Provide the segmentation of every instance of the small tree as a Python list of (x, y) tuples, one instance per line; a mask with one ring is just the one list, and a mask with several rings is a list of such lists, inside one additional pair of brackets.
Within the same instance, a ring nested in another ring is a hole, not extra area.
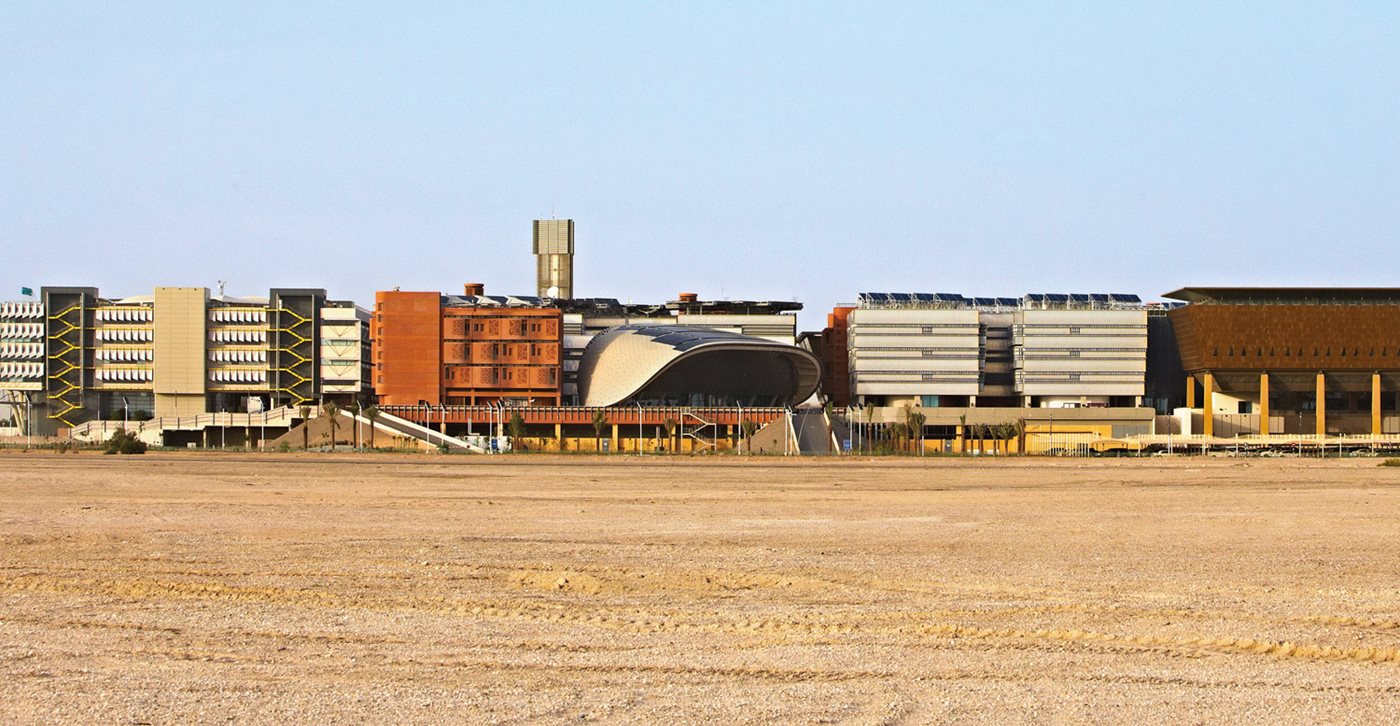
[(370, 426), (370, 449), (375, 448), (375, 440), (376, 436), (375, 423), (380, 413), (378, 405), (369, 405), (363, 409), (362, 413), (368, 421)]
[(106, 442), (104, 453), (109, 454), (144, 454), (148, 447), (135, 433), (127, 431), (123, 428), (117, 428)]
[(331, 401), (326, 401), (322, 407), (322, 411), (327, 418), (330, 430), (330, 448), (333, 453), (336, 449), (337, 418), (341, 408)]
[(519, 412), (513, 412), (507, 423), (507, 433), (510, 440), (512, 450), (519, 448), (523, 451), (524, 447), (523, 439), (525, 432), (525, 424)]
[(308, 405), (303, 404), (298, 407), (299, 416), (302, 422), (303, 438), (303, 450), (309, 449), (309, 419), (312, 408)]
[(591, 424), (595, 432), (595, 451), (601, 451), (601, 438), (607, 426), (607, 418), (605, 413), (601, 409), (593, 411)]

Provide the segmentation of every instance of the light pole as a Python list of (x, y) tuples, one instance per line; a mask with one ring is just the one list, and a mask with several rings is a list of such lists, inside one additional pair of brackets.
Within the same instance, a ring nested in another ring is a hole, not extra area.
[(793, 432), (791, 422), (791, 412), (785, 408), (783, 413), (785, 423), (784, 442), (784, 456), (790, 456), (791, 440)]
[(742, 403), (736, 402), (738, 410), (738, 426), (739, 432), (738, 451), (740, 455), (743, 455), (744, 432), (743, 427), (744, 420)]

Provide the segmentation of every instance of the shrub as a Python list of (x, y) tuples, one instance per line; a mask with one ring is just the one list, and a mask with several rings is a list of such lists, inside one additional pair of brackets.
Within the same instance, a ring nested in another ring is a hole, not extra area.
[(105, 454), (145, 454), (148, 446), (134, 433), (118, 428), (107, 441), (104, 451)]
[(1388, 458), (1381, 462), (1380, 466), (1385, 467), (1400, 467), (1400, 458)]

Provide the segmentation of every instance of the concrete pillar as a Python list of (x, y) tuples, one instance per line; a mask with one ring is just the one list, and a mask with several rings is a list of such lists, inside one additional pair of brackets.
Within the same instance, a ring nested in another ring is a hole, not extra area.
[(1204, 374), (1203, 391), (1203, 432), (1204, 436), (1209, 437), (1213, 436), (1213, 404), (1214, 382), (1212, 373), (1207, 372)]
[(611, 441), (611, 451), (615, 452), (619, 451), (619, 424), (612, 424)]
[(1381, 403), (1382, 399), (1381, 382), (1381, 377), (1379, 372), (1372, 373), (1371, 388), (1372, 392), (1371, 399), (1371, 406), (1372, 432), (1373, 436), (1378, 436), (1382, 434), (1382, 410)]
[(1270, 429), (1269, 418), (1270, 414), (1269, 391), (1269, 374), (1266, 372), (1260, 374), (1260, 423), (1259, 432), (1261, 436), (1266, 436), (1270, 435)]
[(1193, 409), (1195, 408), (1195, 393), (1196, 389), (1195, 380), (1193, 376), (1188, 375), (1186, 381), (1186, 407)]
[(1326, 418), (1325, 397), (1326, 391), (1325, 374), (1322, 372), (1318, 372), (1316, 380), (1316, 432), (1318, 436), (1326, 436)]
[(554, 436), (558, 450), (562, 451), (564, 450), (563, 431), (562, 424), (556, 423), (554, 426)]

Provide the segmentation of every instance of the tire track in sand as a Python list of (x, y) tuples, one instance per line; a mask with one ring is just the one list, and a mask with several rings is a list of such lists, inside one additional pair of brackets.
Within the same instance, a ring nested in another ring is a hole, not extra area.
[(1223, 653), (1327, 661), (1400, 663), (1400, 649), (1387, 647), (1342, 647), (1233, 637), (1133, 635), (1074, 629), (1040, 629), (998, 628), (939, 622), (892, 626), (873, 624), (860, 616), (842, 621), (816, 621), (773, 618), (746, 618), (712, 612), (709, 619), (696, 620), (696, 614), (679, 611), (653, 612), (638, 608), (619, 609), (596, 605), (581, 608), (529, 601), (465, 601), (439, 597), (343, 596), (323, 591), (156, 580), (66, 579), (40, 575), (0, 577), (0, 591), (93, 595), (141, 600), (188, 599), (249, 602), (310, 607), (382, 610), (410, 610), (487, 619), (582, 625), (645, 633), (669, 631), (760, 635), (784, 637), (863, 635), (991, 640), (1002, 639), (1044, 644), (1083, 644), (1131, 649), (1169, 649), (1194, 648)]

